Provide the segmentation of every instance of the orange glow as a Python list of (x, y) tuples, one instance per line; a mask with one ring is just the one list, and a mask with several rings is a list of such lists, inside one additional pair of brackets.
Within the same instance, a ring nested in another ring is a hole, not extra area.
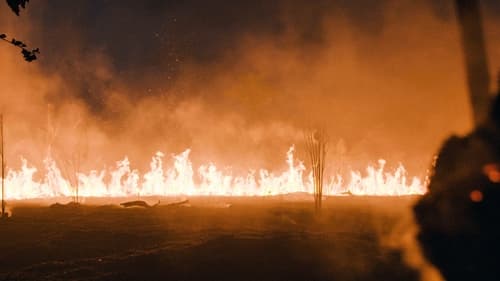
[(488, 164), (483, 167), (484, 174), (488, 177), (490, 181), (496, 183), (500, 183), (500, 166), (497, 164)]
[(477, 190), (473, 190), (470, 194), (470, 198), (472, 202), (478, 203), (482, 201), (483, 199), (483, 193), (481, 191)]

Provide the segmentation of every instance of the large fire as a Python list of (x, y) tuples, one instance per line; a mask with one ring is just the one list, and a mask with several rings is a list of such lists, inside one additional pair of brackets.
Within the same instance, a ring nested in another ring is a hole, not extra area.
[[(251, 171), (245, 176), (235, 176), (230, 172), (223, 172), (214, 164), (201, 165), (196, 171), (189, 158), (190, 149), (173, 156), (173, 166), (165, 167), (164, 153), (158, 152), (152, 157), (149, 171), (141, 176), (137, 170), (131, 169), (128, 158), (116, 162), (116, 168), (109, 170), (94, 170), (87, 174), (76, 173), (77, 184), (73, 184), (65, 177), (52, 158), (48, 157), (44, 160), (45, 175), (38, 181), (33, 178), (39, 169), (31, 166), (26, 159), (22, 159), (22, 167), (18, 170), (9, 169), (5, 181), (6, 188), (5, 193), (7, 199), (20, 199), (43, 198), (74, 196), (78, 187), (78, 194), (82, 197), (115, 197), (138, 196), (172, 196), (176, 195), (199, 196), (217, 195), (222, 196), (266, 196), (301, 192), (312, 193), (314, 189), (313, 184), (312, 173), (308, 173), (305, 164), (294, 157), (294, 146), (287, 151), (287, 169), (280, 173), (274, 173), (263, 169), (256, 171)], [(393, 196), (423, 194), (427, 191), (424, 182), (416, 177), (408, 178), (405, 168), (401, 165), (392, 172), (385, 172), (385, 160), (380, 160), (377, 167), (369, 166), (364, 174), (356, 170), (350, 172), (350, 177), (347, 181), (339, 175), (332, 175), (325, 184), (323, 195), (340, 195), (344, 194)]]

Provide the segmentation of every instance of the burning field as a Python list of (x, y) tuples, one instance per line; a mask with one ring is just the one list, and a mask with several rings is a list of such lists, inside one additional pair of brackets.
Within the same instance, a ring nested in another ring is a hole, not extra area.
[[(294, 146), (287, 151), (286, 165), (284, 171), (278, 172), (271, 172), (264, 169), (249, 172), (246, 176), (233, 175), (230, 169), (222, 170), (212, 163), (203, 165), (195, 169), (189, 159), (190, 149), (178, 155), (173, 155), (169, 166), (165, 165), (164, 153), (157, 152), (150, 162), (151, 170), (140, 176), (137, 170), (131, 169), (128, 158), (116, 162), (116, 167), (111, 169), (98, 171), (93, 170), (88, 174), (76, 173), (74, 181), (64, 177), (53, 158), (44, 159), (45, 173), (39, 182), (35, 180), (37, 168), (30, 166), (26, 159), (22, 159), (22, 167), (18, 170), (8, 170), (5, 182), (5, 199), (23, 200), (28, 199), (62, 197), (81, 197), (83, 201), (87, 197), (118, 197), (165, 196), (268, 196), (298, 193), (314, 193), (313, 174), (308, 172), (304, 163), (294, 158)], [(363, 173), (358, 171), (349, 171), (349, 179), (343, 179), (341, 175), (327, 176), (327, 182), (323, 189), (323, 195), (353, 195), (392, 196), (415, 195), (426, 193), (424, 183), (421, 179), (415, 177), (411, 178), (407, 175), (405, 168), (401, 165), (393, 171), (385, 171), (385, 160), (379, 160), (379, 165), (375, 167), (369, 166)]]
[[(5, 182), (7, 209), (11, 216), (1, 221), (2, 237), (0, 241), (0, 280), (289, 280), (418, 280), (420, 273), (404, 263), (404, 247), (411, 228), (410, 207), (418, 195), (425, 192), (425, 185), (417, 178), (409, 178), (403, 166), (387, 172), (381, 159), (378, 167), (368, 167), (365, 173), (350, 171), (350, 180), (345, 180), (339, 175), (331, 177), (321, 193), (317, 193), (317, 183), (303, 162), (295, 159), (293, 145), (288, 151), (284, 171), (275, 173), (263, 169), (244, 176), (233, 176), (231, 171), (221, 171), (213, 164), (203, 165), (195, 170), (189, 158), (189, 150), (171, 157), (172, 166), (165, 165), (164, 155), (159, 152), (152, 158), (150, 171), (142, 175), (131, 169), (127, 159), (117, 162), (116, 168), (77, 174), (76, 184), (64, 177), (54, 160), (48, 158), (44, 160), (46, 174), (36, 181), (36, 169), (24, 160), (20, 170), (9, 170)], [(312, 208), (320, 195), (321, 210)]]
[[(413, 280), (440, 281), (438, 273), (424, 261), (415, 242), (416, 227), (411, 211), (417, 200), (432, 193), (428, 187), (436, 151), (447, 136), (465, 134), (485, 116), (486, 99), (478, 99), (471, 108), (467, 93), (466, 75), (462, 63), (463, 56), (452, 1), (349, 1), (319, 0), (315, 1), (135, 0), (111, 1), (78, 0), (24, 1), (10, 0), (0, 6), (0, 122), (2, 181), (2, 217), (0, 221), (0, 280)], [(485, 46), (491, 57), (489, 66), (483, 60), (483, 97), (488, 91), (488, 70), (500, 67), (499, 1), (483, 0)]]

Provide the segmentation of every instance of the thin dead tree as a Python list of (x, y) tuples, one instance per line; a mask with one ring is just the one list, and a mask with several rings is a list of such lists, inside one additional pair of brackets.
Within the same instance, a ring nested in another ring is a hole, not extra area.
[[(53, 121), (54, 118), (53, 109), (49, 104), (48, 109), (47, 130), (48, 156), (54, 159), (59, 164), (58, 166), (64, 178), (67, 179), (73, 190), (73, 194), (72, 199), (74, 203), (80, 203), (80, 182), (78, 176), (81, 172), (82, 166), (86, 162), (88, 155), (88, 125), (85, 119), (81, 116), (77, 118), (75, 124), (71, 127), (71, 138), (62, 138), (57, 134), (59, 126), (58, 125), (54, 126)], [(68, 148), (68, 144), (72, 143)]]
[(54, 153), (57, 163), (61, 163), (60, 168), (61, 172), (63, 176), (69, 183), (73, 191), (72, 199), (73, 203), (80, 203), (80, 184), (78, 176), (81, 170), (81, 165), (83, 154), (80, 150), (78, 143), (74, 152), (68, 154), (61, 150), (58, 151), (58, 153)]
[(53, 125), (53, 121), (54, 109), (53, 105), (49, 103), (48, 105), (47, 103), (47, 114), (46, 135), (46, 147), (47, 145), (46, 157), (51, 158), (52, 156), (52, 148), (54, 144), (58, 132), (56, 127)]
[(311, 130), (305, 132), (304, 136), (305, 140), (306, 149), (310, 159), (312, 175), (313, 175), (314, 193), (315, 210), (319, 213), (322, 207), (323, 185), (324, 174), (325, 166), (325, 159), (327, 151), (328, 137), (324, 129), (317, 129)]
[[(46, 141), (47, 148), (45, 158), (63, 165), (58, 165), (62, 175), (73, 189), (72, 201), (77, 204), (79, 200), (79, 188), (78, 184), (77, 171), (79, 171), (80, 155), (72, 154), (68, 159), (68, 155), (63, 151), (62, 146), (59, 146), (57, 141), (60, 140), (59, 131), (60, 123), (54, 112), (55, 110), (53, 105), (49, 103), (47, 107)], [(79, 163), (76, 166), (75, 163)]]
[(71, 183), (74, 188), (74, 203), (80, 203), (80, 197), (79, 193), (80, 189), (80, 182), (78, 178), (82, 168), (82, 164), (87, 160), (88, 152), (88, 145), (87, 126), (86, 122), (85, 122), (80, 119), (74, 127), (77, 131), (75, 135), (76, 139), (71, 156), (68, 158), (65, 157), (64, 166), (70, 169), (66, 173)]
[(5, 198), (4, 200), (5, 194), (5, 181), (4, 183), (5, 175), (5, 171), (4, 150), (4, 144), (3, 123), (3, 114), (0, 114), (0, 129), (1, 141), (0, 145), (1, 153), (1, 166), (2, 164), (1, 171), (1, 178), (2, 176), (1, 183), (2, 194), (1, 203), (1, 217), (5, 217), (8, 215), (5, 211)]

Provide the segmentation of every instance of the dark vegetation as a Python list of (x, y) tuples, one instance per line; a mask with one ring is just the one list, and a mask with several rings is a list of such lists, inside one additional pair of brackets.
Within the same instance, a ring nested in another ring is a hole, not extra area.
[[(32, 49), (28, 49), (28, 46), (23, 42), (14, 38), (9, 39), (6, 34), (0, 33), (0, 39), (16, 47), (21, 49), (21, 53), (23, 57), (27, 62), (31, 62), (37, 59), (37, 54), (40, 54), (39, 48)], [(19, 16), (21, 8), (26, 8), (26, 5), (29, 0), (6, 0), (8, 5), (15, 14)]]
[(21, 8), (25, 9), (26, 8), (26, 4), (30, 1), (28, 0), (6, 0), (8, 5), (14, 13), (18, 16), (19, 16), (20, 10)]
[(454, 136), (447, 140), (441, 149), (430, 181), (429, 192), (423, 196), (415, 207), (416, 220), (420, 227), (419, 239), (427, 259), (439, 268), (445, 278), (450, 281), (461, 280), (500, 280), (500, 269), (497, 265), (500, 251), (500, 203), (500, 95), (497, 95), (486, 123), (479, 126), (469, 134), (463, 137)]

